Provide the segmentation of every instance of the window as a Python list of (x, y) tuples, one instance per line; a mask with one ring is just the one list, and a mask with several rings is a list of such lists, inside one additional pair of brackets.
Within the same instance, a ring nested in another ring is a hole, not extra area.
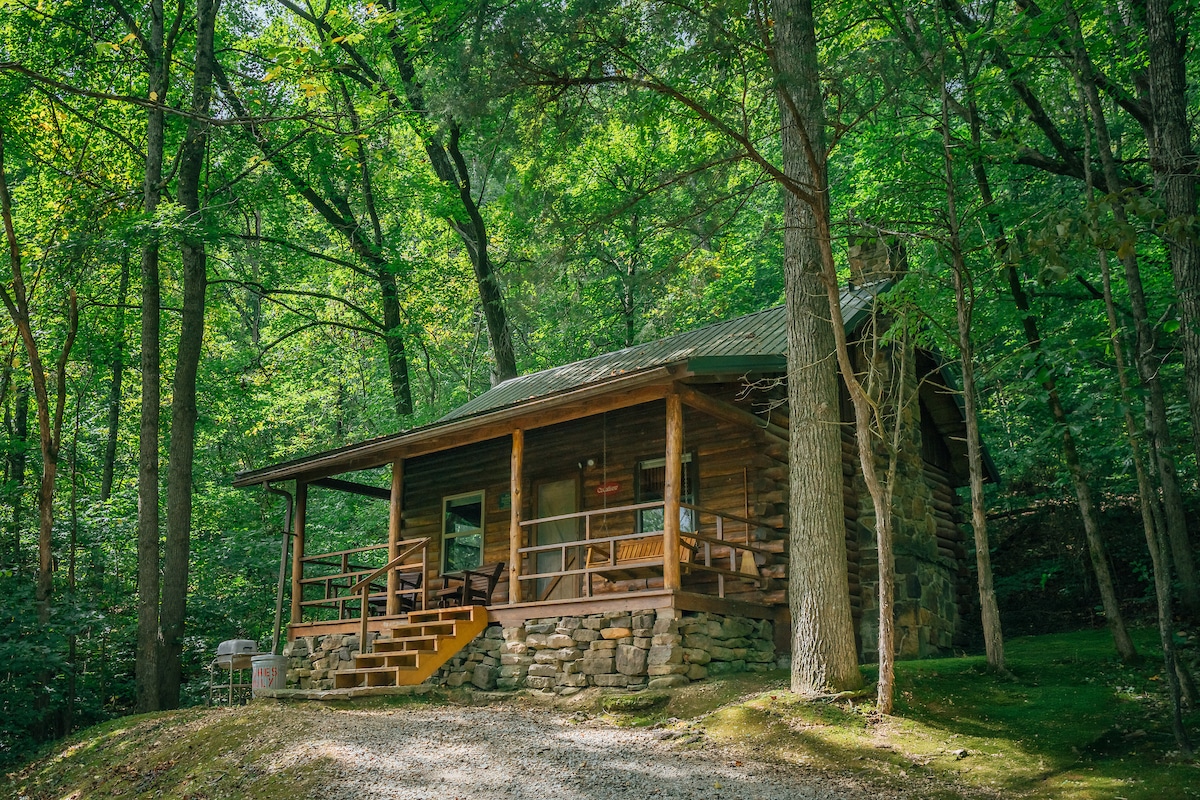
[[(637, 470), (636, 497), (638, 503), (661, 501), (665, 499), (665, 458), (640, 461)], [(696, 489), (697, 481), (695, 464), (691, 453), (682, 455), (680, 503), (697, 504)], [(638, 533), (662, 531), (664, 526), (664, 511), (662, 507), (642, 510), (638, 515)], [(680, 508), (681, 532), (695, 532), (697, 528), (696, 512), (692, 509)]]
[(443, 498), (443, 511), (442, 573), (480, 567), (483, 562), (484, 514), (484, 492), (475, 492), (467, 494)]

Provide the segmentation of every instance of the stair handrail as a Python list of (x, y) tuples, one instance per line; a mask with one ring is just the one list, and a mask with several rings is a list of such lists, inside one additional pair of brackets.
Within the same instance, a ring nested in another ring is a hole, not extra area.
[(361, 589), (361, 600), (360, 613), (361, 623), (359, 648), (361, 653), (373, 652), (373, 648), (368, 651), (368, 623), (369, 617), (368, 598), (370, 591), (370, 584), (379, 577), (385, 574), (401, 564), (407, 557), (418, 550), (426, 548), (431, 541), (429, 537), (399, 543), (412, 543), (409, 547), (349, 588), (348, 594), (353, 595)]

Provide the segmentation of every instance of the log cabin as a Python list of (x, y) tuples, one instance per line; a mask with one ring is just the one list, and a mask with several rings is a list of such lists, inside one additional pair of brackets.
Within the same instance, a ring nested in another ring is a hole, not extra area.
[[(236, 475), (235, 487), (293, 485), (289, 686), (348, 688), (434, 681), (569, 692), (588, 686), (670, 686), (726, 670), (767, 668), (788, 651), (790, 623), (786, 594), (789, 554), (785, 308), (778, 307), (503, 382), (432, 424)], [(897, 640), (901, 658), (945, 654), (955, 645), (972, 596), (955, 490), (966, 482), (965, 425), (952, 384), (934, 353), (915, 350), (896, 494)], [(871, 502), (862, 483), (849, 403), (842, 402), (843, 501), (848, 587), (862, 659), (875, 657), (876, 572)], [(312, 500), (344, 491), (387, 503), (387, 537), (363, 546), (318, 554), (306, 549), (306, 520)], [(861, 356), (880, 284), (842, 292), (844, 322)]]

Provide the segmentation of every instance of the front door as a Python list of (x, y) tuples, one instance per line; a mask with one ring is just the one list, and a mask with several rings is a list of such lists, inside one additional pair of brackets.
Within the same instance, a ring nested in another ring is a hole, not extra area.
[[(536, 484), (536, 517), (543, 518), (575, 513), (578, 509), (578, 485), (576, 477)], [(539, 546), (580, 540), (580, 522), (575, 518), (536, 525), (536, 542)], [(579, 596), (580, 575), (554, 577), (535, 580), (538, 600), (575, 598)], [(538, 573), (555, 572), (582, 568), (580, 548), (568, 548), (565, 563), (562, 549), (537, 552), (536, 565)]]

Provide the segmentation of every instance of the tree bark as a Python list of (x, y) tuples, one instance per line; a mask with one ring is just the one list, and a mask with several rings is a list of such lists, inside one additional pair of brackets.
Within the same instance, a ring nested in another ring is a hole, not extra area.
[(12, 564), (16, 569), (21, 567), (21, 531), (25, 478), (27, 466), (29, 394), (28, 387), (21, 384), (14, 393), (13, 436), (13, 448), (9, 455), (9, 467), (12, 484), (10, 530), (12, 553)]
[[(785, 281), (788, 311), (788, 388), (791, 422), (789, 454), (789, 519), (790, 537), (789, 602), (793, 623), (792, 690), (806, 696), (859, 688), (863, 682), (858, 667), (849, 599), (841, 473), (840, 418), (834, 341), (823, 275), (822, 254), (818, 236), (827, 229), (819, 217), (828, 210), (822, 202), (817, 209), (791, 191), (785, 192)], [(816, 38), (811, 0), (773, 0), (775, 44), (781, 111), (781, 136), (784, 175), (817, 197), (825, 192), (824, 107), (818, 78)]]
[[(393, 397), (398, 416), (412, 414), (413, 408), (405, 345), (399, 324), (401, 319), (397, 287), (391, 266), (375, 242), (366, 235), (344, 196), (322, 197), (311, 184), (285, 161), (278, 149), (272, 147), (264, 131), (256, 125), (246, 125), (243, 130), (259, 149), (263, 156), (332, 228), (344, 237), (352, 252), (374, 271), (361, 270), (362, 274), (373, 275), (380, 283), (384, 315), (383, 334), (388, 355)], [(226, 99), (238, 115), (248, 119), (253, 117), (236, 94), (230, 82), (217, 63), (214, 76)]]
[[(449, 222), (464, 244), (470, 257), (493, 352), (494, 364), (492, 379), (493, 385), (518, 376), (511, 330), (494, 264), (491, 260), (487, 227), (478, 202), (473, 194), (470, 171), (460, 147), (461, 127), (455, 119), (448, 120), (449, 140), (445, 142), (427, 130), (416, 129), (422, 138), (435, 175), (443, 182), (456, 188), (463, 215), (451, 217)], [(404, 90), (410, 109), (421, 118), (428, 114), (423, 85), (419, 81), (406, 43), (401, 37), (399, 27), (392, 30), (391, 54), (404, 84)]]
[(202, 235), (190, 232), (205, 225), (201, 185), (210, 128), (206, 122), (212, 94), (215, 23), (221, 0), (197, 0), (192, 112), (179, 161), (179, 200), (187, 215), (185, 233), (180, 244), (183, 285), (183, 299), (180, 334), (173, 384), (167, 486), (167, 526), (160, 619), (162, 634), (159, 671), (160, 708), (178, 707), (181, 676), (181, 658), (185, 621), (192, 504), (197, 375), (203, 339), (207, 277), (206, 246)]
[(55, 398), (52, 410), (46, 370), (42, 360), (41, 348), (33, 332), (28, 296), (24, 279), (21, 251), (16, 234), (4, 160), (4, 137), (0, 129), (0, 212), (7, 241), (12, 279), (11, 288), (0, 286), (0, 299), (17, 329), (25, 350), (34, 396), (42, 464), (38, 495), (39, 523), (38, 552), (39, 556), (35, 593), (39, 622), (44, 626), (49, 624), (51, 599), (53, 588), (53, 503), (66, 393), (66, 366), (78, 327), (78, 312), (74, 289), (68, 291), (68, 331), (55, 366)]
[(114, 323), (114, 351), (111, 367), (112, 373), (108, 403), (107, 435), (101, 482), (100, 498), (103, 502), (110, 499), (114, 477), (116, 454), (118, 441), (124, 365), (125, 333), (125, 312), (124, 307), (127, 300), (130, 275), (130, 267), (127, 255), (122, 261), (122, 267), (118, 285), (117, 304)]
[(1165, 673), (1172, 704), (1172, 725), (1177, 744), (1186, 751), (1190, 750), (1190, 743), (1182, 719), (1181, 681), (1176, 673), (1176, 657), (1173, 636), (1170, 570), (1162, 537), (1153, 512), (1155, 497), (1143, 460), (1141, 444), (1132, 410), (1132, 395), (1111, 288), (1111, 280), (1106, 253), (1100, 249), (1099, 258), (1110, 339), (1113, 349), (1121, 395), (1126, 434), (1137, 478), (1144, 535), (1151, 558), (1152, 574), (1155, 589), (1158, 626)]
[[(138, 501), (138, 629), (135, 667), (136, 707), (140, 713), (159, 709), (158, 663), (159, 637), (159, 440), (161, 391), (160, 384), (161, 371), (159, 241), (152, 225), (141, 254), (141, 398), (139, 436)], [(158, 107), (148, 110), (143, 195), (143, 213), (149, 220), (156, 213), (162, 189), (165, 137), (164, 112)], [(169, 62), (165, 49), (163, 0), (151, 0), (148, 33), (144, 46), (148, 64), (148, 97), (165, 99), (169, 82)]]
[(1200, 459), (1200, 248), (1194, 219), (1197, 212), (1196, 161), (1188, 118), (1185, 47), (1176, 27), (1175, 10), (1170, 0), (1145, 0), (1145, 13), (1148, 55), (1148, 79), (1154, 135), (1151, 144), (1151, 165), (1166, 208), (1168, 233), (1166, 237), (1181, 319), (1180, 335), (1185, 364), (1185, 381), (1189, 403), (1194, 450)]

